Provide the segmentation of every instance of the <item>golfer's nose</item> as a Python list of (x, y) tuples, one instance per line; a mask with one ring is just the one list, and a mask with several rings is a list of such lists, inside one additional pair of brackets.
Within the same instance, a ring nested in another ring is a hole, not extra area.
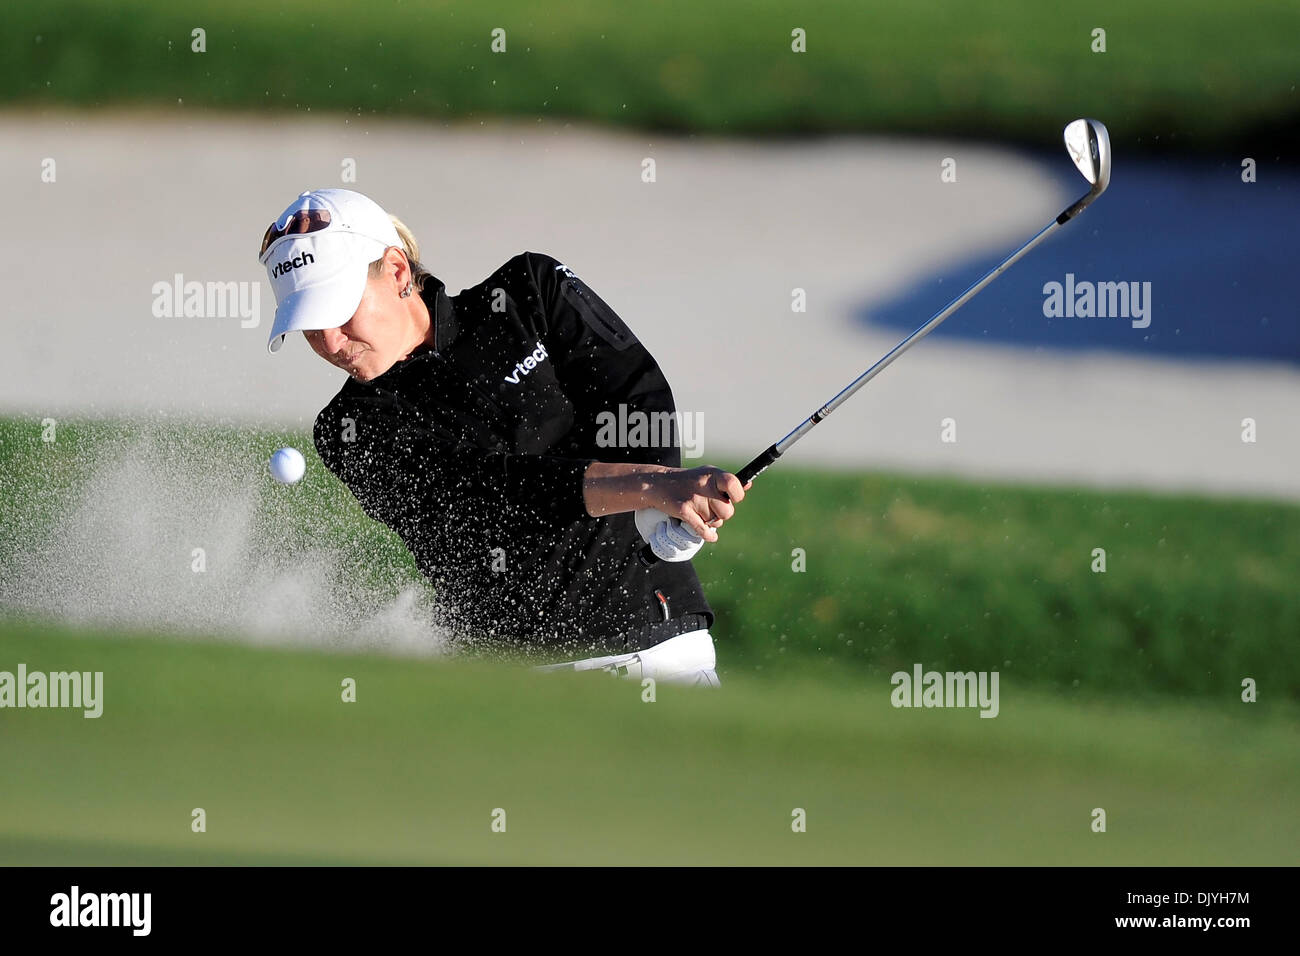
[(339, 352), (346, 344), (348, 340), (341, 328), (330, 329), (322, 330), (322, 342), (327, 352), (331, 354)]

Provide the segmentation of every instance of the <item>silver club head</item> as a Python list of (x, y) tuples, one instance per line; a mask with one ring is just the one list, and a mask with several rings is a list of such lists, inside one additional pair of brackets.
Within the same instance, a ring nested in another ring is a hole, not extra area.
[(1076, 167), (1092, 187), (1093, 194), (1099, 195), (1109, 186), (1111, 167), (1111, 153), (1108, 133), (1104, 124), (1094, 119), (1080, 118), (1069, 123), (1064, 131), (1065, 144)]
[(1089, 183), (1091, 188), (1088, 193), (1058, 216), (1058, 225), (1067, 222), (1094, 201), (1109, 186), (1111, 174), (1111, 151), (1108, 133), (1104, 124), (1094, 119), (1080, 118), (1069, 123), (1064, 131), (1065, 144), (1076, 167)]

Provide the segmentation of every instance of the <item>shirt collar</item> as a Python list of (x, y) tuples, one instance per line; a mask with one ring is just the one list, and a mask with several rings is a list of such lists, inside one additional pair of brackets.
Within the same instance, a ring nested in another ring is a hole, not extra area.
[(443, 352), (454, 342), (459, 330), (454, 311), (454, 307), (446, 291), (442, 281), (431, 275), (425, 279), (420, 294), (429, 310), (434, 330), (434, 347), (436, 351)]

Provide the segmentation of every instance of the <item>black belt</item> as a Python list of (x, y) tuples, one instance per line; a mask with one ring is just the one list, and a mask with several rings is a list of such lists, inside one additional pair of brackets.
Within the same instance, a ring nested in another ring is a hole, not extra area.
[(624, 633), (610, 639), (609, 643), (613, 649), (607, 653), (631, 653), (643, 650), (676, 636), (698, 630), (705, 629), (710, 625), (707, 615), (698, 613), (689, 613), (664, 621), (659, 621)]

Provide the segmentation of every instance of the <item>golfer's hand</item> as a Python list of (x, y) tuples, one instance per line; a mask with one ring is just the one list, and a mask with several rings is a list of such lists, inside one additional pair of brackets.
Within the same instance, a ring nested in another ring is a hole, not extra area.
[(645, 508), (633, 512), (636, 526), (643, 539), (657, 558), (665, 562), (678, 562), (691, 560), (704, 544), (704, 539), (685, 526), (679, 518), (672, 517), (655, 508)]
[(736, 476), (713, 466), (703, 466), (691, 469), (672, 469), (653, 476), (645, 495), (651, 508), (656, 509), (669, 518), (679, 519), (685, 530), (704, 541), (714, 542), (718, 541), (717, 529), (735, 514), (735, 504), (742, 500), (749, 485), (742, 487)]

